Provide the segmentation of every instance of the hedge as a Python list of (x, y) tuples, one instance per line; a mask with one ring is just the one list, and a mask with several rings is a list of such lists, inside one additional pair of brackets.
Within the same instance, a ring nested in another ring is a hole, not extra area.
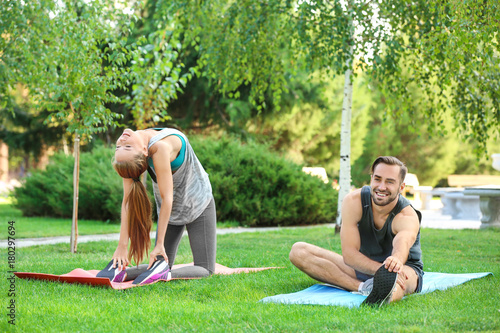
[[(190, 140), (198, 157), (209, 175), (217, 208), (217, 217), (219, 221), (235, 221), (243, 226), (280, 226), (326, 223), (335, 221), (338, 193), (329, 185), (324, 183), (318, 178), (303, 173), (300, 166), (289, 161), (272, 152), (266, 146), (253, 143), (244, 144), (231, 138), (218, 139), (192, 136)], [(36, 216), (71, 217), (73, 201), (73, 173), (74, 161), (72, 157), (60, 153), (53, 156), (46, 170), (36, 171), (24, 180), (22, 186), (14, 190), (16, 206), (27, 216)], [(80, 161), (79, 218), (118, 222), (120, 218), (120, 209), (122, 197), (122, 181), (111, 166), (114, 149), (98, 146), (90, 152), (81, 153)], [(151, 185), (147, 184), (152, 199)]]

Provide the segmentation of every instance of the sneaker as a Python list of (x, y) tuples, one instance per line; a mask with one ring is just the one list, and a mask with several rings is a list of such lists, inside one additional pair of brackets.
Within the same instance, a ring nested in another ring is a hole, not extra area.
[(364, 296), (367, 296), (372, 292), (373, 288), (373, 284), (374, 278), (371, 278), (361, 283), (359, 287), (357, 292), (354, 293)]
[(134, 285), (141, 285), (150, 284), (155, 282), (159, 280), (163, 280), (168, 281), (171, 279), (171, 274), (169, 266), (167, 262), (163, 259), (157, 259), (150, 268), (146, 271), (140, 274), (133, 282)]
[(106, 267), (97, 274), (96, 277), (100, 277), (109, 278), (111, 282), (122, 282), (126, 279), (127, 274), (125, 269), (120, 270), (117, 266), (117, 268), (113, 268), (113, 260), (111, 260)]
[(382, 265), (377, 271), (374, 276), (373, 281), (373, 288), (371, 292), (361, 305), (380, 306), (389, 302), (389, 300), (397, 283), (397, 278), (398, 274), (395, 272), (390, 272)]

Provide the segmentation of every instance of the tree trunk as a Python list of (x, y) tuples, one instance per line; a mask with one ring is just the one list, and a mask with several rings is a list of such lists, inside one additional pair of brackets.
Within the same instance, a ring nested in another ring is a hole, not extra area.
[(344, 197), (349, 193), (351, 184), (351, 167), (350, 163), (351, 143), (351, 120), (352, 98), (352, 86), (351, 77), (352, 71), (350, 67), (345, 73), (344, 94), (342, 112), (341, 134), (340, 155), (340, 161), (339, 184), (340, 188), (338, 198), (337, 225), (341, 225), (341, 207)]
[(73, 210), (72, 225), (70, 245), (72, 254), (77, 252), (78, 225), (78, 204), (79, 182), (79, 173), (80, 143), (80, 138), (77, 133), (75, 137), (74, 148), (74, 154), (75, 160), (74, 165), (73, 186), (74, 190), (73, 199)]
[[(80, 138), (79, 134), (75, 134), (74, 149), (74, 156), (75, 160), (74, 165), (73, 186), (74, 190), (73, 197), (73, 211), (72, 224), (70, 244), (71, 249), (71, 253), (77, 253), (78, 223), (78, 205), (79, 183), (79, 171), (80, 149)], [(78, 115), (75, 111), (73, 106), (71, 102), (69, 104), (74, 115), (76, 119), (78, 119)]]

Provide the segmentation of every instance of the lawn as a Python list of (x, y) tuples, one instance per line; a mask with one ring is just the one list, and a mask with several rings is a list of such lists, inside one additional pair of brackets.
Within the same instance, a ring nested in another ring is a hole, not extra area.
[[(22, 216), (21, 211), (12, 207), (10, 201), (4, 200), (0, 200), (0, 239), (7, 239), (6, 231), (9, 221), (15, 221), (16, 233), (16, 238), (31, 238), (40, 237), (63, 236), (69, 236), (71, 232), (72, 219), (45, 217), (26, 217)], [(119, 233), (120, 227), (119, 223), (107, 223), (102, 221), (88, 220), (78, 220), (78, 231), (80, 235), (100, 234)]]
[[(121, 291), (104, 288), (17, 279), (15, 283), (16, 323), (17, 331), (42, 332), (123, 332), (194, 331), (224, 332), (252, 331), (317, 332), (328, 331), (351, 332), (442, 332), (480, 330), (485, 331), (500, 331), (500, 230), (422, 230), (425, 271), (461, 273), (490, 271), (495, 275), (472, 281), (449, 290), (414, 296), (379, 309), (363, 308), (352, 309), (329, 306), (262, 304), (257, 301), (267, 296), (298, 291), (316, 283), (291, 265), (288, 260), (288, 252), (294, 242), (302, 240), (340, 252), (340, 239), (330, 227), (304, 228), (265, 232), (219, 235), (217, 262), (230, 267), (253, 267), (278, 266), (283, 268), (254, 273), (224, 276), (214, 276), (199, 280), (175, 281)], [(75, 268), (98, 269), (105, 265), (116, 247), (116, 242), (79, 243), (78, 254), (69, 254), (66, 244), (17, 248), (15, 256), (15, 270), (62, 274)], [(183, 238), (176, 263), (186, 263), (192, 261), (187, 238)], [(4, 288), (4, 314), (0, 323), (0, 331), (11, 331), (12, 327), (8, 324), (5, 307), (11, 299)], [(7, 257), (3, 248), (2, 281), (7, 279)]]
[[(0, 199), (0, 239), (7, 240), (7, 233), (2, 231), (7, 229), (9, 221), (15, 221), (16, 231), (16, 238), (31, 238), (44, 237), (67, 236), (71, 234), (72, 219), (64, 218), (40, 217), (26, 217), (22, 216), (21, 211), (12, 207), (10, 201), (4, 199)], [(79, 235), (107, 234), (114, 233), (119, 233), (121, 225), (117, 222), (108, 222), (92, 220), (86, 220), (78, 219), (78, 231)], [(223, 223), (218, 223), (217, 228), (223, 228), (239, 226), (235, 221), (226, 221)]]

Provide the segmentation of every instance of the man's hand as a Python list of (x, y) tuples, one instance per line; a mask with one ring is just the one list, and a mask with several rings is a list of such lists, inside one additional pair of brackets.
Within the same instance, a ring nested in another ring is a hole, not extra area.
[(401, 260), (394, 256), (389, 256), (383, 263), (384, 267), (390, 272), (394, 272), (398, 273), (403, 270), (402, 269), (404, 264)]
[(397, 257), (391, 256), (390, 255), (383, 263), (384, 267), (389, 271), (398, 273), (397, 279), (397, 283), (401, 288), (404, 292), (406, 289), (406, 280), (408, 280), (408, 277), (403, 268), (403, 264)]
[(404, 292), (406, 289), (406, 280), (408, 280), (408, 277), (402, 268), (398, 273), (397, 283), (402, 289)]

